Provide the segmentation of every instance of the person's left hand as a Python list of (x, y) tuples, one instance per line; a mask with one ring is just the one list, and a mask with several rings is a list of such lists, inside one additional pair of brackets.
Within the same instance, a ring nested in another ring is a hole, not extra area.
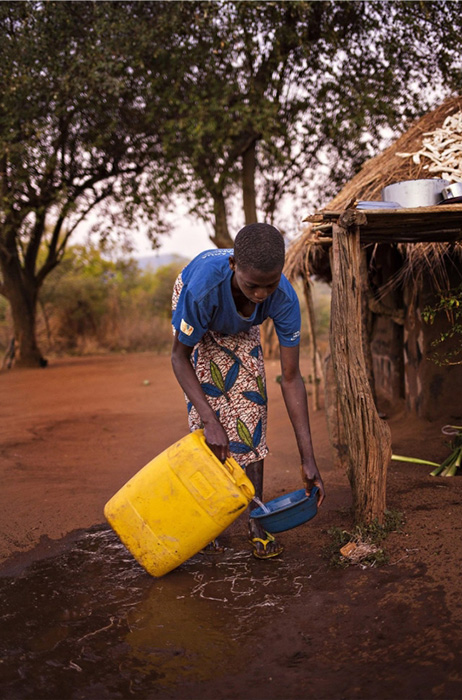
[(317, 495), (318, 502), (318, 506), (321, 505), (326, 495), (323, 482), (316, 464), (314, 460), (308, 463), (302, 463), (301, 467), (302, 475), (302, 479), (308, 496), (310, 495), (314, 486), (318, 487), (319, 491)]

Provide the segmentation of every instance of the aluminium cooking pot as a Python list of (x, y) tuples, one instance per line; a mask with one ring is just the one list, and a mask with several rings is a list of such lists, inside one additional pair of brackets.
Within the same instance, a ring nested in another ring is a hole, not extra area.
[(442, 193), (443, 200), (450, 200), (454, 198), (462, 197), (462, 182), (457, 182), (443, 188)]
[(443, 199), (442, 191), (450, 184), (448, 180), (434, 178), (403, 181), (391, 184), (383, 188), (381, 193), (383, 201), (391, 201), (398, 202), (403, 207), (412, 208), (416, 207), (433, 206), (441, 202)]

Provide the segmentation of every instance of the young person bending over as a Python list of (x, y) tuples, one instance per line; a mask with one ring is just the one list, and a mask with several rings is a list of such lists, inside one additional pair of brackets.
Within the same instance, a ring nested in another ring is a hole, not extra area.
[[(203, 428), (207, 445), (222, 462), (230, 454), (245, 470), (255, 488), (256, 496), (262, 499), (264, 459), (268, 452), (266, 441), (267, 413), (267, 399), (264, 365), (259, 326), (268, 317), (272, 318), (280, 345), (281, 387), (289, 418), (293, 427), (300, 455), (302, 479), (308, 495), (315, 484), (318, 488), (318, 505), (324, 500), (325, 490), (313, 453), (306, 392), (299, 366), (300, 308), (294, 289), (282, 273), (285, 254), (284, 242), (279, 230), (267, 224), (251, 224), (240, 230), (235, 239), (234, 248), (204, 251), (185, 267), (174, 285), (172, 322), (175, 331), (172, 353), (172, 366), (176, 377), (186, 396), (190, 431)], [(269, 558), (282, 554), (283, 546), (256, 521), (249, 518), (249, 533), (256, 558)]]

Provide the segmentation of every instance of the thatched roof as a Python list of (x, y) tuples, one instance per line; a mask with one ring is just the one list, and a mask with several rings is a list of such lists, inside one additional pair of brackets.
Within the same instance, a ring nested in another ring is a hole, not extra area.
[[(445, 174), (450, 175), (443, 166), (440, 171), (436, 169), (430, 169), (434, 164), (429, 157), (423, 156), (413, 158), (412, 155), (421, 152), (427, 135), (442, 129), (447, 118), (462, 113), (462, 97), (458, 96), (447, 100), (435, 110), (428, 113), (416, 122), (386, 150), (365, 163), (359, 172), (338, 194), (328, 205), (328, 209), (342, 209), (347, 207), (352, 200), (380, 200), (382, 188), (395, 182), (424, 178), (441, 177)], [(462, 180), (462, 161), (460, 161), (458, 175), (454, 173), (451, 179)], [(462, 132), (458, 135), (462, 142)], [(409, 153), (408, 157), (402, 156)]]
[[(381, 190), (386, 186), (395, 182), (424, 178), (441, 177), (454, 181), (462, 181), (462, 96), (446, 99), (440, 106), (412, 124), (408, 130), (383, 152), (366, 162), (361, 169), (321, 211), (339, 211), (354, 206), (356, 201), (365, 200), (376, 201), (381, 199)], [(329, 239), (323, 235), (323, 224), (315, 226), (308, 225), (302, 236), (291, 245), (287, 253), (285, 272), (292, 279), (300, 275), (313, 275), (330, 282), (329, 256), (328, 251)], [(407, 247), (414, 249), (409, 255), (409, 264), (415, 265), (421, 254), (424, 260), (432, 260), (435, 266), (434, 252), (439, 261), (445, 248), (444, 244), (417, 243)], [(456, 256), (462, 257), (462, 242), (452, 243), (452, 249)], [(404, 256), (406, 246), (402, 244)]]

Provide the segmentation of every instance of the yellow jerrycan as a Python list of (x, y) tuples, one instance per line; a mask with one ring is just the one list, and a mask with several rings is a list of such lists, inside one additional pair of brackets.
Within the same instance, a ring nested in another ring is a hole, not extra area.
[(129, 480), (105, 505), (104, 514), (110, 525), (133, 556), (152, 576), (160, 577), (175, 568), (198, 552), (228, 527), (248, 506), (255, 494), (253, 485), (243, 470), (233, 458), (229, 458), (223, 463), (216, 457), (206, 444), (203, 430), (196, 430), (175, 443), (151, 461)]

